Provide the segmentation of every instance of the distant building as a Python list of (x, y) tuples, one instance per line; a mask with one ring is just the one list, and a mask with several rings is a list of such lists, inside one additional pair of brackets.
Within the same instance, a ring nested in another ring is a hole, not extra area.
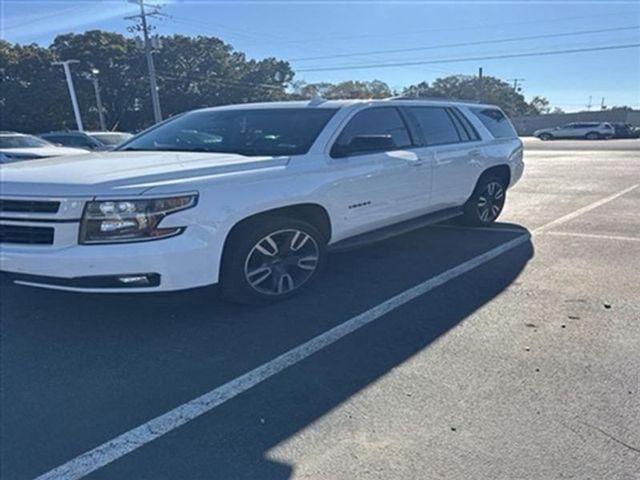
[(572, 113), (566, 113), (548, 114), (525, 116), (518, 116), (510, 117), (519, 135), (523, 136), (532, 135), (535, 130), (543, 128), (548, 128), (575, 122), (604, 122), (627, 123), (640, 128), (640, 110), (635, 110), (613, 109), (615, 110), (593, 111), (587, 111)]

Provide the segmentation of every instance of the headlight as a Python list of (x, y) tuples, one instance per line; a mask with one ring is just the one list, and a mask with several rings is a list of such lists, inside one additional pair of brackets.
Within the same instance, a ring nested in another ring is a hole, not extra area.
[(183, 231), (184, 227), (159, 228), (159, 224), (167, 215), (193, 207), (197, 201), (197, 195), (186, 195), (177, 197), (124, 200), (108, 200), (89, 202), (85, 208), (81, 225), (79, 243), (84, 244), (130, 242), (160, 239), (177, 235)]

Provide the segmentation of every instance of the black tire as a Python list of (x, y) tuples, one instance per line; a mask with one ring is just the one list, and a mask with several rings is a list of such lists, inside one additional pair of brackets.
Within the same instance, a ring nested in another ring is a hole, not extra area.
[(227, 242), (222, 260), (220, 291), (223, 298), (232, 302), (250, 304), (267, 304), (283, 300), (297, 294), (309, 285), (318, 275), (326, 260), (326, 239), (317, 228), (306, 222), (290, 218), (265, 216), (259, 219), (246, 222), (233, 230)]
[(590, 132), (585, 135), (585, 137), (586, 139), (591, 140), (596, 140), (601, 139), (601, 135), (597, 132)]
[(465, 204), (463, 208), (463, 214), (461, 218), (462, 223), (471, 226), (487, 226), (496, 221), (502, 211), (506, 197), (506, 182), (500, 177), (492, 175), (485, 175), (480, 178), (472, 195)]
[(543, 141), (552, 140), (554, 136), (548, 133), (541, 133), (538, 138)]

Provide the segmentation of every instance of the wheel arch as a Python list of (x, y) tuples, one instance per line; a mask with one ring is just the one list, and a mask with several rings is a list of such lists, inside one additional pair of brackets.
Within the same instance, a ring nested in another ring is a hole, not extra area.
[(502, 179), (505, 183), (505, 187), (509, 186), (511, 182), (511, 168), (506, 164), (501, 164), (490, 167), (484, 170), (476, 183), (476, 187), (480, 182), (481, 180), (489, 176), (496, 176)]
[(327, 242), (330, 241), (332, 234), (332, 225), (330, 215), (326, 208), (319, 204), (313, 203), (301, 203), (269, 209), (252, 214), (239, 220), (230, 228), (225, 237), (223, 244), (221, 255), (221, 261), (224, 256), (228, 246), (229, 241), (233, 234), (243, 227), (253, 222), (258, 222), (261, 218), (276, 217), (280, 217), (291, 218), (310, 223), (320, 231)]

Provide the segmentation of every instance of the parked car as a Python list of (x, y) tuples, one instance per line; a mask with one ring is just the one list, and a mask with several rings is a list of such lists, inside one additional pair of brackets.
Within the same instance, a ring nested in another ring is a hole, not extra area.
[(0, 164), (26, 160), (38, 159), (57, 156), (76, 155), (86, 153), (86, 150), (71, 148), (60, 147), (35, 136), (13, 132), (0, 132)]
[(614, 128), (614, 133), (613, 138), (640, 138), (640, 129), (637, 128), (628, 123), (611, 123)]
[(122, 132), (98, 131), (94, 132), (64, 131), (41, 134), (40, 137), (50, 142), (65, 146), (81, 148), (88, 150), (99, 151), (110, 150), (132, 137), (131, 133)]
[(599, 123), (593, 122), (586, 122), (582, 123), (571, 123), (561, 126), (536, 130), (533, 135), (541, 140), (564, 139), (588, 139), (592, 140), (599, 139), (609, 139), (613, 137), (614, 133), (614, 128), (610, 123), (604, 122)]
[(499, 217), (508, 191), (523, 175), (523, 146), (506, 114), (495, 106), (438, 101), (400, 100), (358, 101), (314, 101), (219, 106), (183, 114), (136, 136), (115, 151), (89, 155), (81, 170), (75, 162), (53, 161), (39, 164), (38, 169), (4, 168), (0, 210), (4, 219), (0, 221), (0, 270), (12, 273), (15, 281), (27, 285), (88, 292), (159, 291), (178, 290), (218, 283), (223, 296), (234, 301), (258, 303), (284, 299), (305, 288), (318, 274), (330, 249), (350, 248), (457, 216), (469, 225), (488, 226)]

